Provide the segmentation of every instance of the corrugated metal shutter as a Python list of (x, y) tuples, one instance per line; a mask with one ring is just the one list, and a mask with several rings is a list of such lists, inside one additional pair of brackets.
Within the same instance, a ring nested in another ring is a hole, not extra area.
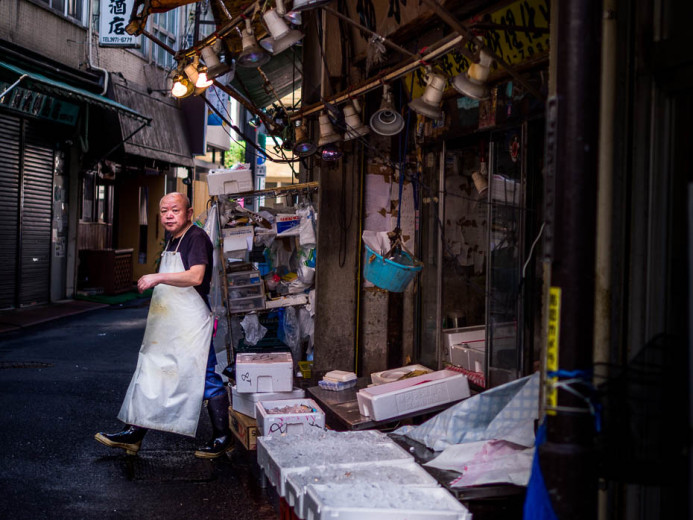
[(54, 146), (42, 133), (40, 124), (34, 121), (27, 121), (25, 137), (23, 180), (23, 203), (21, 229), (21, 263), (19, 305), (24, 306), (48, 302), (50, 298), (51, 221), (52, 215), (52, 198), (54, 159)]
[(15, 302), (17, 282), (18, 225), (19, 203), (20, 139), (20, 129), (21, 119), (5, 114), (0, 114), (0, 267), (0, 309), (9, 308), (15, 306)]

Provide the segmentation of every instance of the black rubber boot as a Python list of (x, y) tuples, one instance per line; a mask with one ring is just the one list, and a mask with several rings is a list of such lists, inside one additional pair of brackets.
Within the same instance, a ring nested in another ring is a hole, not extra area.
[(226, 389), (223, 393), (208, 400), (207, 406), (212, 425), (213, 437), (207, 446), (201, 447), (195, 452), (195, 456), (199, 458), (206, 458), (211, 459), (216, 458), (232, 450), (234, 446), (234, 440), (233, 435), (229, 428), (229, 399)]
[(99, 442), (107, 446), (125, 449), (128, 455), (136, 455), (140, 448), (143, 439), (148, 430), (147, 429), (132, 425), (128, 425), (123, 431), (117, 433), (111, 434), (100, 432), (95, 435), (95, 439)]

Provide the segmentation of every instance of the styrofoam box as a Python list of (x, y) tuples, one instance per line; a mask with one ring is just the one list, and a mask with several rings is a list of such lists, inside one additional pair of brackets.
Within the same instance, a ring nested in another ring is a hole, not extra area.
[[(302, 434), (313, 428), (318, 428), (322, 431), (325, 427), (325, 414), (315, 401), (311, 399), (300, 399), (266, 400), (262, 399), (256, 403), (256, 418), (258, 425), (260, 435)], [(302, 405), (310, 407), (312, 411), (303, 413), (270, 413), (269, 411), (276, 408), (292, 407)]]
[(288, 392), (293, 390), (293, 364), (291, 354), (287, 352), (269, 352), (267, 353), (240, 353), (236, 355), (236, 389), (238, 393), (271, 392)]
[(384, 420), (459, 400), (470, 396), (469, 386), (467, 377), (463, 374), (449, 370), (442, 370), (402, 380), (362, 389), (357, 392), (357, 400), (361, 415), (372, 417), (376, 420)]
[(308, 485), (305, 496), (305, 520), (325, 520), (329, 519), (350, 520), (434, 520), (438, 519), (461, 520), (471, 520), (472, 515), (451, 493), (442, 487), (436, 488), (406, 487), (390, 484), (372, 484), (360, 485), (351, 485), (338, 484)]
[(450, 347), (450, 362), (454, 365), (476, 372), (484, 372), (485, 360), (485, 350), (466, 346), (468, 344), (463, 344), (461, 345), (454, 345)]
[(420, 370), (422, 371), (433, 372), (429, 368), (419, 364), (416, 364), (387, 370), (371, 374), (371, 380), (373, 384), (378, 385), (393, 382), (398, 380), (405, 376), (409, 373)]
[(274, 486), (279, 496), (283, 498), (286, 494), (286, 480), (289, 474), (313, 468), (356, 466), (371, 467), (375, 465), (402, 465), (411, 464), (414, 460), (413, 456), (380, 431), (371, 430), (338, 432), (331, 430), (320, 431), (316, 429), (303, 435), (269, 436), (258, 437), (257, 448), (257, 462), (270, 483)]
[(291, 392), (277, 392), (267, 393), (263, 392), (251, 393), (238, 393), (235, 384), (232, 388), (232, 408), (236, 411), (250, 417), (256, 418), (256, 403), (261, 400), (299, 399), (305, 397), (305, 390), (295, 387)]
[(316, 468), (310, 468), (288, 474), (286, 481), (286, 500), (296, 515), (302, 520), (306, 519), (305, 502), (304, 498), (308, 485), (369, 483), (391, 483), (403, 486), (409, 486), (429, 488), (439, 488), (439, 482), (418, 464), (413, 461), (403, 465), (369, 465), (357, 464), (338, 467)]
[(248, 169), (238, 169), (234, 170), (226, 169), (213, 169), (208, 172), (207, 180), (209, 191), (209, 195), (215, 195), (230, 194), (253, 191), (252, 172)]

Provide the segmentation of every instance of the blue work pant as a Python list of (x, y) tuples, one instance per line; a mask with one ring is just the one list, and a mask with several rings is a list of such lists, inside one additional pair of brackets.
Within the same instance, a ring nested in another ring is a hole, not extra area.
[(215, 371), (217, 363), (213, 340), (210, 342), (210, 348), (205, 378), (205, 383), (203, 399), (207, 400), (226, 392), (221, 376)]

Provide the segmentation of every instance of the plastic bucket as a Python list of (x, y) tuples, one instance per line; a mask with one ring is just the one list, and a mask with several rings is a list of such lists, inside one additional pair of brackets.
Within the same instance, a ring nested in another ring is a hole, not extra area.
[(401, 251), (401, 255), (397, 259), (391, 258), (386, 259), (364, 244), (367, 253), (364, 268), (364, 278), (378, 287), (393, 292), (403, 292), (416, 275), (423, 268), (423, 263), (415, 259), (405, 251)]

